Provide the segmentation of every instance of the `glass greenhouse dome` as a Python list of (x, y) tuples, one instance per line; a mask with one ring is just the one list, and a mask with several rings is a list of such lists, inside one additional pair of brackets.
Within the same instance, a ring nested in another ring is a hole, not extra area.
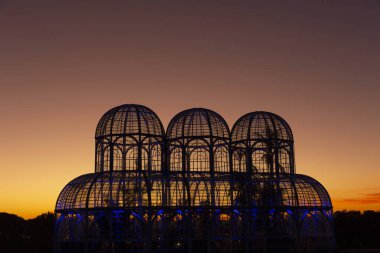
[(178, 113), (170, 122), (166, 132), (158, 116), (151, 109), (140, 105), (126, 104), (114, 108), (105, 113), (98, 123), (95, 135), (95, 172), (77, 177), (67, 184), (61, 192), (56, 203), (55, 253), (107, 253), (130, 252), (152, 253), (156, 252), (217, 253), (254, 252), (265, 253), (298, 252), (333, 253), (334, 237), (331, 200), (325, 188), (313, 178), (295, 173), (294, 141), (292, 132), (286, 121), (277, 115), (261, 111), (249, 113), (237, 120), (231, 131), (223, 118), (217, 113), (207, 109), (195, 108)]

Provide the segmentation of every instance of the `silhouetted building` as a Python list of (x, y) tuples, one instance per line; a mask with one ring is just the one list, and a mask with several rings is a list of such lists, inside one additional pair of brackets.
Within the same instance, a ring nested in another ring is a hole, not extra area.
[(267, 112), (252, 112), (241, 117), (230, 130), (224, 119), (218, 114), (208, 109), (196, 108), (180, 112), (170, 121), (166, 133), (158, 116), (146, 106), (126, 104), (110, 109), (99, 121), (95, 136), (95, 173), (83, 175), (71, 181), (61, 192), (56, 204), (55, 252), (59, 253), (174, 252), (198, 253), (205, 252), (258, 252), (263, 253), (302, 252), (328, 253), (333, 251), (334, 242), (331, 200), (325, 188), (313, 178), (295, 173), (294, 144), (292, 132), (285, 120), (275, 114)]

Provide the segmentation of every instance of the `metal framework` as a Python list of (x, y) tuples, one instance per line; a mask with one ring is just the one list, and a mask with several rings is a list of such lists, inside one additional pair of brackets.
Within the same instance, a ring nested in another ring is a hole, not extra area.
[(328, 253), (333, 251), (334, 242), (331, 200), (325, 188), (313, 178), (295, 173), (293, 134), (287, 122), (273, 113), (259, 112), (248, 113), (238, 120), (230, 131), (224, 119), (218, 114), (208, 109), (198, 108), (186, 110), (176, 115), (169, 124), (166, 134), (160, 120), (154, 112), (142, 105), (122, 105), (107, 112), (100, 120), (96, 130), (95, 173), (80, 176), (66, 185), (59, 195), (56, 205), (55, 253), (173, 252), (231, 252), (253, 252), (268, 253), (303, 252)]

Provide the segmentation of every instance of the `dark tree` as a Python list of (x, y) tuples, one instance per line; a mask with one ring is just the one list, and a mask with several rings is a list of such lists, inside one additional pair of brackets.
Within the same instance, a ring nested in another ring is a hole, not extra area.
[(380, 249), (380, 212), (370, 211), (361, 212), (359, 211), (336, 211), (334, 215), (336, 238), (337, 249)]
[(12, 214), (0, 213), (0, 252), (5, 253), (51, 253), (53, 244), (53, 233), (55, 217), (53, 213), (47, 213), (40, 215), (33, 219), (25, 220), (22, 218)]

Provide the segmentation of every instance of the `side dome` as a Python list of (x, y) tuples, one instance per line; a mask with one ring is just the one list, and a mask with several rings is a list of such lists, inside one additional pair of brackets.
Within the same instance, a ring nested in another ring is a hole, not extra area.
[(99, 121), (96, 129), (95, 138), (110, 136), (115, 135), (132, 135), (134, 134), (139, 135), (164, 136), (164, 129), (162, 124), (159, 118), (152, 110), (147, 107), (141, 105), (131, 104), (124, 104), (111, 109), (104, 114)]
[(232, 128), (232, 142), (253, 141), (260, 139), (266, 139), (273, 138), (277, 140), (289, 141), (293, 141), (293, 135), (290, 127), (286, 121), (281, 117), (273, 113), (269, 112), (259, 111), (248, 113), (239, 118)]
[(234, 181), (235, 186), (233, 187), (234, 205), (239, 206), (244, 206), (244, 205), (270, 208), (283, 207), (297, 208), (307, 211), (319, 209), (323, 209), (327, 210), (332, 208), (332, 203), (329, 195), (327, 191), (320, 182), (313, 178), (305, 175), (297, 174), (281, 174), (278, 178), (274, 178), (267, 174), (261, 174), (249, 177), (247, 176), (237, 177)]
[(162, 162), (162, 156), (163, 144), (165, 135), (163, 126), (158, 116), (150, 109), (141, 105), (129, 104), (125, 104), (111, 109), (102, 116), (97, 126), (95, 135), (96, 145), (95, 172), (122, 170), (143, 171), (141, 170), (154, 171), (161, 170)]
[(300, 174), (296, 174), (292, 176), (293, 180), (292, 184), (294, 188), (297, 193), (298, 207), (315, 207), (328, 208), (332, 208), (332, 204), (331, 199), (327, 191), (321, 183), (312, 177)]
[[(57, 200), (55, 210), (57, 212), (100, 209), (104, 208), (124, 208), (124, 209), (140, 207), (163, 206), (163, 190), (161, 173), (154, 173), (148, 176), (141, 176), (139, 172), (125, 171), (117, 171), (115, 172), (93, 173), (80, 176), (74, 179), (65, 186), (61, 192)], [(142, 174), (146, 174), (144, 171)]]
[(232, 129), (231, 138), (231, 143), (233, 151), (233, 161), (234, 171), (241, 172), (249, 171), (263, 173), (294, 173), (294, 141), (291, 129), (286, 121), (279, 116), (273, 113), (261, 111), (257, 111), (246, 114), (237, 120)]
[(308, 209), (313, 208), (317, 209), (318, 208), (332, 208), (332, 205), (330, 197), (327, 191), (320, 182), (313, 178), (305, 175), (299, 174), (288, 175), (284, 174), (279, 177), (279, 179), (271, 179), (267, 176), (259, 179), (263, 197), (264, 196), (264, 205), (268, 203), (268, 196), (270, 196), (271, 191), (268, 191), (268, 185), (272, 185), (274, 190), (275, 195), (280, 194), (278, 201), (272, 201), (272, 203), (280, 204), (280, 206), (291, 207), (304, 208)]
[(221, 172), (229, 172), (229, 144), (230, 132), (226, 121), (217, 113), (208, 109), (200, 108), (193, 108), (178, 113), (170, 122), (167, 129), (166, 139), (168, 144), (168, 152), (169, 170), (174, 171)]

